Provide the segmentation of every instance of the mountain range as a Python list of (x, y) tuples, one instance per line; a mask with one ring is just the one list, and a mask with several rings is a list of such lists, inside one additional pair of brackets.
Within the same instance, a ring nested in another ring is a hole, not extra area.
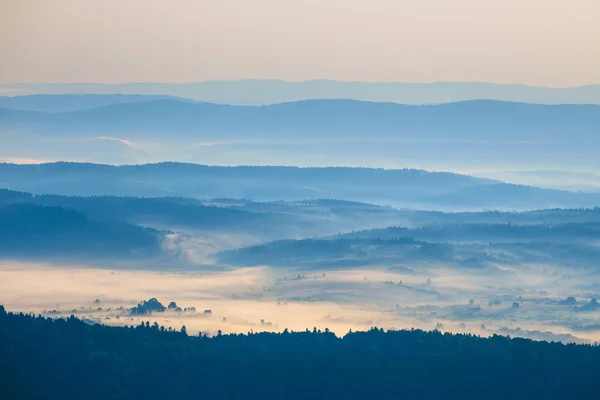
[(480, 82), (443, 82), (421, 83), (387, 82), (346, 82), (321, 79), (301, 82), (289, 82), (277, 80), (241, 80), (180, 83), (133, 83), (111, 84), (87, 83), (28, 83), (0, 84), (1, 91), (12, 95), (77, 93), (104, 94), (120, 93), (130, 94), (166, 95), (225, 104), (252, 105), (270, 104), (311, 99), (349, 99), (382, 102), (394, 102), (406, 104), (432, 104), (481, 99), (547, 104), (600, 104), (600, 85), (591, 85), (567, 88), (555, 88), (539, 87), (516, 84), (499, 84)]
[[(164, 161), (228, 165), (368, 166), (389, 168), (408, 167), (469, 172), (490, 171), (588, 171), (600, 170), (600, 158), (597, 151), (600, 146), (600, 105), (545, 105), (482, 100), (422, 106), (343, 100), (310, 100), (264, 106), (239, 106), (192, 102), (185, 99), (142, 97), (145, 101), (137, 101), (138, 97), (57, 95), (31, 98), (27, 101), (14, 97), (11, 106), (47, 110), (82, 108), (63, 112), (45, 112), (0, 107), (0, 160), (32, 159), (46, 161), (62, 160), (120, 164), (137, 164)], [(562, 181), (561, 187), (594, 187), (593, 183), (577, 184)], [(537, 183), (536, 179), (525, 177), (526, 183)], [(88, 108), (101, 103), (108, 104), (102, 107)]]
[(115, 104), (86, 110), (57, 113), (48, 113), (7, 109), (0, 109), (0, 129), (77, 136), (118, 134), (121, 139), (147, 138), (152, 136), (169, 134), (170, 138), (184, 138), (192, 140), (244, 140), (249, 142), (263, 140), (297, 141), (322, 139), (333, 141), (377, 139), (404, 141), (416, 140), (475, 141), (550, 141), (597, 140), (600, 123), (600, 105), (562, 105), (558, 106), (492, 101), (471, 101), (429, 106), (415, 106), (386, 103), (363, 102), (351, 100), (311, 100), (265, 106), (237, 106), (165, 100)]
[(193, 100), (163, 95), (116, 94), (30, 94), (32, 95), (10, 96), (0, 96), (0, 107), (20, 110), (50, 112), (64, 112), (91, 109), (116, 104), (142, 102), (165, 100), (175, 100), (185, 102), (194, 102)]
[(39, 194), (141, 196), (150, 197), (180, 196), (204, 199), (224, 197), (235, 198), (246, 198), (261, 201), (319, 199), (326, 198), (365, 202), (411, 208), (451, 210), (504, 209), (534, 209), (558, 207), (593, 207), (600, 204), (600, 194), (570, 192), (509, 184), (497, 181), (456, 174), (410, 169), (391, 170), (366, 168), (308, 168), (265, 166), (261, 167), (226, 167), (176, 163), (167, 163), (121, 166), (75, 163), (55, 163), (32, 165), (5, 164), (0, 164), (0, 187)]

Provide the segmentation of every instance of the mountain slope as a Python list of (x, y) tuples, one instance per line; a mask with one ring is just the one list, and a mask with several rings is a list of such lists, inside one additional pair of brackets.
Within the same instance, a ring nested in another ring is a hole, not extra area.
[(0, 207), (0, 249), (3, 256), (15, 256), (35, 258), (52, 255), (64, 258), (92, 255), (97, 257), (126, 256), (139, 252), (152, 254), (158, 251), (159, 245), (156, 231), (118, 222), (109, 223), (92, 220), (83, 214), (60, 207), (37, 206), (32, 204), (14, 204)]
[(192, 164), (168, 163), (122, 166), (70, 163), (51, 163), (35, 165), (0, 164), (0, 187), (39, 194), (140, 196), (151, 197), (179, 196), (198, 198), (247, 198), (259, 201), (294, 200), (325, 198), (393, 205), (401, 207), (450, 210), (473, 209), (522, 209), (592, 207), (600, 204), (600, 195), (591, 193), (575, 193), (510, 184), (451, 173), (428, 172), (421, 170), (392, 170), (361, 168), (341, 168), (253, 167), (223, 167)]

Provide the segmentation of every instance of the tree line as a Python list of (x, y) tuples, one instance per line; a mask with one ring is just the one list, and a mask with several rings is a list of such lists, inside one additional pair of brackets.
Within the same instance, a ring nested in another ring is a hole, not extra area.
[(137, 326), (113, 327), (86, 323), (74, 317), (53, 319), (32, 315), (9, 313), (0, 305), (0, 384), (3, 399), (39, 399), (46, 398), (79, 399), (139, 398), (150, 399), (178, 398), (221, 399), (228, 398), (267, 399), (271, 398), (306, 399), (360, 398), (365, 399), (428, 398), (484, 398), (488, 399), (529, 398), (559, 399), (592, 398), (598, 393), (596, 381), (600, 363), (600, 347), (588, 345), (568, 345), (497, 336), (486, 338), (465, 334), (454, 334), (416, 330), (386, 331), (375, 328), (365, 332), (351, 332), (340, 338), (328, 331), (308, 330), (302, 332), (256, 333), (207, 336), (182, 330), (175, 331), (146, 323)]

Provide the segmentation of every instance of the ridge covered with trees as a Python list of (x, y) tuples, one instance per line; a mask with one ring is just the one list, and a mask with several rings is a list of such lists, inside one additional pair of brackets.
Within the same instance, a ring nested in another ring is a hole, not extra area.
[(74, 210), (50, 206), (40, 206), (28, 203), (0, 206), (0, 249), (3, 255), (14, 255), (32, 257), (54, 255), (68, 256), (81, 255), (94, 255), (98, 256), (144, 254), (156, 254), (159, 249), (159, 232), (155, 230), (117, 221), (99, 221), (90, 219), (85, 215)]
[(389, 169), (338, 167), (237, 166), (231, 167), (168, 162), (153, 164), (119, 166), (66, 162), (45, 164), (23, 165), (0, 163), (0, 187), (39, 194), (70, 195), (108, 195), (154, 197), (177, 196), (197, 198), (229, 197), (234, 198), (250, 198), (256, 201), (295, 201), (307, 199), (331, 198), (391, 205), (398, 207), (445, 210), (449, 211), (494, 209), (517, 210), (556, 207), (593, 207), (600, 204), (600, 193), (580, 193), (513, 184), (454, 173), (429, 171), (414, 169)]
[(53, 319), (30, 315), (9, 313), (0, 305), (0, 386), (5, 399), (50, 398), (79, 399), (137, 398), (160, 399), (188, 396), (205, 399), (240, 398), (256, 399), (275, 398), (303, 399), (310, 398), (430, 398), (457, 398), (474, 397), (491, 399), (526, 398), (560, 399), (569, 398), (592, 398), (597, 391), (596, 377), (600, 364), (600, 347), (589, 345), (567, 345), (498, 336), (486, 337), (415, 330), (385, 331), (375, 328), (338, 337), (327, 330), (298, 332), (232, 334), (215, 336), (193, 335), (184, 328), (179, 332), (146, 323), (133, 327), (112, 327), (86, 323), (72, 316), (65, 319)]

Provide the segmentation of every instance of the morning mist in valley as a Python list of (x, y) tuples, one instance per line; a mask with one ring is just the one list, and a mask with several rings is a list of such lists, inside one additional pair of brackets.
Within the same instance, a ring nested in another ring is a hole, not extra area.
[(600, 363), (600, 62), (593, 38), (600, 37), (598, 3), (584, 0), (560, 5), (535, 0), (515, 1), (308, 1), (300, 3), (272, 1), (77, 1), (1, 1), (0, 64), (0, 399), (153, 399), (178, 398), (225, 399), (439, 399), (590, 399), (598, 396), (595, 382)]

